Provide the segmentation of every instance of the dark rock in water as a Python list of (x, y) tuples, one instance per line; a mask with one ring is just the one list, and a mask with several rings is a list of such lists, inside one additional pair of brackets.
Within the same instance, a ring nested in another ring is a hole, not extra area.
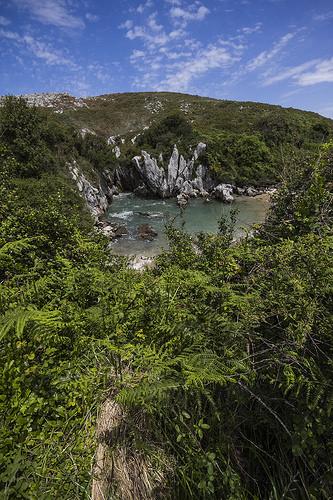
[(138, 228), (138, 237), (141, 239), (147, 240), (151, 240), (159, 234), (149, 225), (147, 224), (141, 224)]
[(151, 217), (149, 216), (153, 215), (149, 212), (135, 211), (137, 212), (133, 212), (136, 214), (147, 217)]
[(178, 195), (177, 196), (177, 203), (180, 208), (185, 208), (188, 202), (189, 198), (188, 194), (182, 193)]
[(144, 183), (141, 183), (134, 191), (135, 195), (140, 196), (145, 198), (150, 196), (149, 195), (151, 194), (147, 187)]
[(128, 233), (127, 227), (125, 225), (117, 224), (111, 224), (111, 225), (113, 229), (115, 239), (116, 238), (118, 238), (124, 235), (127, 235)]

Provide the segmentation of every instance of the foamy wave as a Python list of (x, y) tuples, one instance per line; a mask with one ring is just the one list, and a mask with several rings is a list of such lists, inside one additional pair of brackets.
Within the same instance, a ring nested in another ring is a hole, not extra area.
[(162, 212), (158, 212), (156, 213), (151, 213), (149, 216), (149, 217), (154, 218), (160, 218), (164, 217), (164, 214)]
[(132, 217), (133, 215), (133, 211), (124, 211), (122, 212), (109, 214), (113, 218), (128, 219)]

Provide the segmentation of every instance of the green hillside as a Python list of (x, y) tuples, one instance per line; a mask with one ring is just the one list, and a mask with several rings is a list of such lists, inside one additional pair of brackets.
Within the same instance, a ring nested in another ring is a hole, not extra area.
[(282, 128), (285, 123), (296, 132), (302, 133), (305, 131), (310, 134), (312, 126), (316, 130), (319, 123), (326, 129), (333, 131), (333, 125), (332, 121), (315, 113), (309, 112), (267, 104), (222, 100), (184, 94), (161, 92), (151, 93), (132, 93), (110, 94), (84, 99), (85, 107), (65, 110), (63, 116), (77, 126), (90, 128), (99, 134), (107, 136), (114, 135), (125, 135), (129, 133), (135, 134), (141, 132), (144, 127), (148, 126), (170, 114), (177, 112), (184, 114), (187, 118), (200, 133), (207, 133), (215, 131), (225, 131), (237, 133), (250, 133), (264, 130), (264, 124), (275, 118), (276, 124), (280, 123)]
[[(207, 143), (207, 154), (203, 160), (218, 180), (240, 184), (272, 184), (279, 181), (284, 159), (291, 154), (317, 153), (319, 145), (333, 136), (333, 121), (315, 113), (261, 103), (229, 101), (174, 93), (128, 93), (126, 94), (112, 94), (84, 99), (81, 107), (65, 106), (61, 115), (62, 119), (78, 128), (86, 128), (106, 138), (110, 136), (122, 136), (124, 144), (119, 143), (122, 153), (122, 163), (130, 165), (132, 157), (144, 149), (158, 156), (160, 152), (170, 155), (174, 141), (178, 144), (185, 156), (190, 156), (189, 147), (201, 141)], [(171, 116), (191, 126), (192, 131), (184, 142), (179, 135), (174, 133), (172, 120), (166, 128), (165, 123)], [(160, 137), (160, 143), (155, 141)]]

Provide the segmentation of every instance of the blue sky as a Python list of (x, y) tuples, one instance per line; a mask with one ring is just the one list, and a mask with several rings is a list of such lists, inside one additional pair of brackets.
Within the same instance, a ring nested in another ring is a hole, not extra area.
[(327, 0), (66, 0), (0, 0), (0, 94), (65, 91), (78, 96), (130, 91), (176, 91), (227, 99), (247, 100), (267, 102), (311, 110), (333, 117), (333, 0)]

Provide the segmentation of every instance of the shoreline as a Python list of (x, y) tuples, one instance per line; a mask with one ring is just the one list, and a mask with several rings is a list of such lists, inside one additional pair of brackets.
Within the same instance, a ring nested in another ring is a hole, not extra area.
[[(110, 213), (106, 223), (111, 227), (115, 227), (126, 229), (109, 243), (110, 252), (116, 256), (121, 256), (129, 259), (129, 267), (138, 270), (151, 266), (155, 257), (168, 248), (164, 230), (164, 224), (169, 213), (170, 219), (177, 211), (185, 217), (184, 223), (186, 224), (185, 231), (192, 235), (202, 231), (213, 234), (218, 232), (218, 220), (224, 214), (227, 218), (231, 207), (239, 208), (238, 221), (235, 228), (235, 236), (237, 240), (245, 235), (247, 230), (252, 226), (263, 222), (270, 205), (272, 192), (268, 192), (252, 197), (240, 195), (235, 196), (235, 202), (231, 204), (226, 204), (214, 199), (211, 203), (205, 203), (205, 199), (190, 199), (188, 206), (183, 212), (178, 208), (175, 199), (162, 200), (158, 199), (144, 199), (134, 196), (127, 200), (128, 194), (122, 193), (118, 199), (121, 204), (114, 207), (116, 218), (112, 220), (112, 212)], [(158, 232), (158, 237), (145, 241), (138, 237), (137, 227), (144, 222)], [(160, 216), (156, 217), (155, 210)]]

